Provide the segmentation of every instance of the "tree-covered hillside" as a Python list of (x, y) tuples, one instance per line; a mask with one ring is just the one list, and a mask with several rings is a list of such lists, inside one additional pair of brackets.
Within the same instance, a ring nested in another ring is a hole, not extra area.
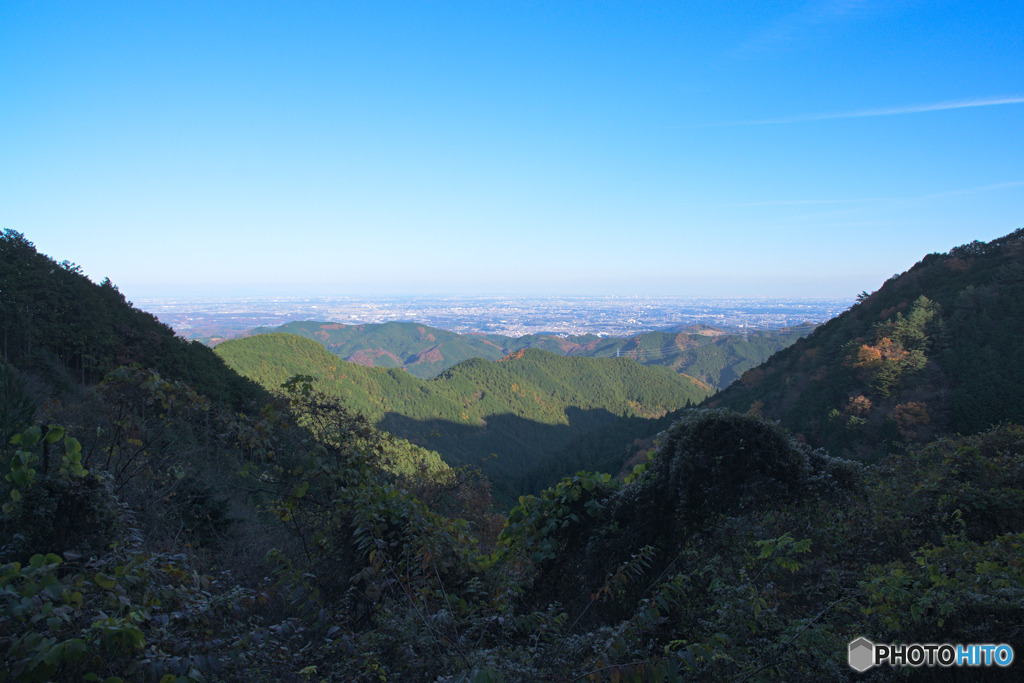
[(952, 249), (949, 253), (928, 255), (908, 271), (889, 279), (877, 292), (862, 295), (854, 307), (743, 376), (740, 381), (713, 399), (710, 404), (771, 417), (812, 443), (829, 447), (833, 452), (869, 456), (928, 441), (940, 434), (974, 433), (1002, 422), (1024, 422), (1024, 283), (1024, 229), (988, 243), (976, 242)]
[(663, 368), (643, 366), (628, 358), (598, 359), (559, 356), (538, 350), (521, 350), (497, 362), (474, 359), (463, 362), (430, 380), (418, 380), (402, 370), (370, 368), (342, 361), (314, 341), (294, 335), (276, 333), (225, 342), (215, 350), (235, 370), (269, 388), (278, 387), (295, 373), (316, 377), (318, 388), (341, 399), (348, 408), (365, 414), (380, 427), (441, 453), (450, 463), (478, 465), (499, 484), (500, 490), (509, 495), (531, 487), (537, 467), (558, 467), (548, 461), (553, 453), (585, 434), (613, 423), (622, 417), (653, 418), (702, 400), (708, 393), (699, 383)]
[[(0, 241), (0, 330), (3, 340), (0, 385), (0, 680), (32, 681), (65, 680), (289, 680), (292, 667), (274, 664), (285, 641), (269, 635), (290, 632), (301, 617), (279, 611), (293, 585), (283, 574), (296, 560), (309, 570), (323, 559), (316, 537), (303, 534), (308, 519), (297, 501), (332, 500), (331, 514), (319, 516), (319, 522), (354, 526), (353, 509), (401, 501), (423, 512), (429, 500), (435, 520), (456, 514), (464, 538), (494, 537), (487, 482), (472, 472), (452, 470), (436, 454), (378, 429), (298, 378), (273, 395), (228, 368), (209, 348), (180, 339), (151, 316), (132, 307), (109, 281), (94, 285), (72, 263), (55, 263), (19, 234), (8, 230)], [(310, 474), (331, 479), (331, 486), (311, 485)]]
[[(867, 467), (809, 448), (763, 417), (697, 409), (676, 422), (652, 458), (626, 483), (583, 471), (513, 508), (501, 537), (502, 547), (530, 560), (521, 605), (552, 617), (544, 624), (549, 644), (538, 658), (513, 648), (501, 649), (495, 667), (508, 672), (529, 662), (533, 675), (551, 680), (604, 680), (611, 672), (624, 681), (862, 680), (847, 663), (847, 644), (861, 636), (875, 643), (1005, 643), (1019, 652), (1024, 644), (1020, 621), (1024, 616), (1024, 431), (1010, 426), (975, 436), (943, 440)], [(966, 672), (935, 668), (882, 667), (865, 674), (873, 680), (943, 680)], [(1017, 671), (970, 669), (971, 679), (1015, 680)]]
[(0, 237), (0, 350), (8, 361), (26, 369), (32, 368), (40, 377), (86, 385), (100, 380), (110, 370), (120, 365), (135, 363), (158, 370), (163, 376), (186, 380), (210, 398), (229, 401), (237, 407), (254, 400), (266, 400), (267, 394), (252, 382), (229, 370), (213, 351), (197, 342), (187, 342), (175, 336), (172, 330), (150, 314), (133, 307), (108, 279), (97, 285), (83, 275), (80, 268), (67, 260), (59, 263), (37, 251), (32, 243), (19, 233), (7, 229)]
[(370, 367), (403, 368), (416, 377), (426, 379), (437, 375), (444, 370), (470, 358), (498, 359), (509, 353), (508, 338), (495, 335), (465, 335), (419, 324), (403, 322), (350, 325), (309, 321), (289, 323), (273, 329), (257, 328), (252, 334), (275, 332), (294, 334), (319, 341), (332, 353), (348, 361)]
[(766, 360), (773, 354), (813, 331), (814, 325), (807, 324), (774, 330), (758, 330), (742, 333), (704, 325), (690, 326), (678, 330), (649, 332), (627, 338), (601, 338), (585, 355), (596, 357), (629, 357), (647, 365), (659, 365), (668, 367), (679, 373), (698, 379), (714, 389), (725, 388), (747, 370)]
[(254, 334), (279, 332), (295, 334), (317, 340), (333, 353), (343, 359), (369, 367), (402, 368), (419, 378), (429, 378), (471, 357), (495, 360), (521, 349), (536, 348), (560, 355), (600, 358), (629, 357), (643, 364), (669, 367), (678, 373), (699, 379), (713, 389), (722, 389), (746, 371), (813, 330), (813, 325), (742, 333), (706, 326), (692, 326), (671, 331), (649, 332), (625, 338), (590, 335), (561, 337), (549, 334), (534, 334), (515, 338), (492, 334), (459, 334), (414, 323), (398, 322), (353, 325), (307, 321), (290, 323), (276, 328), (256, 328)]

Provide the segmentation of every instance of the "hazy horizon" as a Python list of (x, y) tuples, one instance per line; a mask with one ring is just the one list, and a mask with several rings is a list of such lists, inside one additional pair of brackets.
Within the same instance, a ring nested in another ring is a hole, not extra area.
[[(859, 292), (846, 292), (835, 294), (818, 294), (802, 290), (798, 293), (768, 293), (757, 291), (747, 293), (737, 290), (733, 292), (679, 292), (651, 290), (641, 291), (623, 290), (618, 292), (566, 290), (562, 291), (540, 290), (487, 289), (468, 291), (447, 290), (431, 291), (400, 290), (380, 291), (354, 289), (347, 291), (330, 293), (323, 290), (307, 290), (299, 288), (262, 288), (258, 285), (250, 287), (232, 285), (221, 287), (178, 287), (158, 288), (138, 287), (131, 292), (117, 286), (127, 298), (135, 300), (200, 299), (221, 300), (264, 299), (376, 299), (491, 298), (516, 298), (521, 299), (544, 298), (596, 299), (665, 298), (684, 300), (724, 300), (775, 299), (791, 301), (806, 300), (853, 300)], [(881, 286), (881, 282), (870, 291)]]

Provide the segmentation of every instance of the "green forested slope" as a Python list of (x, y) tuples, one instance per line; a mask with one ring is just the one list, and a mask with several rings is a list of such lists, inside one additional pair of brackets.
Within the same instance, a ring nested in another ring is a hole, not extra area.
[(654, 331), (623, 339), (615, 338), (603, 338), (587, 355), (603, 357), (615, 355), (633, 358), (644, 364), (666, 366), (678, 372), (695, 378), (716, 389), (724, 388), (746, 371), (764, 361), (774, 353), (788, 346), (814, 329), (814, 325), (802, 325), (797, 327), (757, 331), (741, 334), (707, 326), (695, 326), (676, 331)]
[(158, 370), (164, 377), (186, 380), (206, 396), (240, 406), (254, 400), (266, 400), (267, 394), (256, 385), (227, 368), (213, 351), (197, 342), (186, 342), (150, 314), (133, 307), (108, 279), (98, 286), (91, 282), (75, 264), (65, 261), (59, 263), (37, 251), (32, 243), (19, 233), (7, 229), (0, 236), (0, 351), (8, 361), (57, 381), (72, 377), (80, 386), (94, 382), (119, 365), (134, 363)]
[(309, 321), (289, 323), (273, 329), (257, 328), (253, 333), (281, 332), (307, 337), (318, 341), (340, 358), (370, 367), (399, 367), (420, 378), (432, 377), (464, 360), (477, 357), (494, 360), (508, 354), (507, 338), (494, 335), (464, 335), (428, 326), (404, 322), (350, 325)]
[[(139, 378), (148, 373), (153, 386), (182, 381), (204, 399), (252, 414), (273, 399), (261, 386), (231, 370), (213, 350), (197, 342), (184, 341), (153, 316), (133, 307), (109, 280), (94, 285), (72, 262), (58, 263), (41, 253), (22, 234), (9, 230), (0, 235), (0, 350), (3, 356), (0, 390), (0, 437), (5, 437), (15, 424), (8, 402), (9, 396), (18, 395), (10, 382), (30, 383), (37, 393), (67, 414), (70, 406), (90, 403), (88, 391), (101, 381), (116, 385), (126, 374)], [(369, 429), (362, 435), (361, 446), (376, 450), (378, 456), (386, 458), (390, 469), (407, 473), (418, 466), (435, 473), (447, 469), (436, 454)], [(38, 408), (41, 401), (27, 400), (26, 405)], [(31, 421), (31, 410), (25, 410), (25, 420)], [(271, 389), (281, 389), (278, 381)]]
[[(576, 651), (592, 672), (614, 669), (627, 680), (841, 680), (860, 678), (847, 664), (847, 643), (862, 636), (874, 642), (1000, 642), (1021, 651), (1024, 635), (1015, 625), (1024, 615), (1024, 468), (1024, 434), (1020, 427), (1004, 427), (975, 436), (950, 439), (888, 457), (869, 467), (814, 451), (762, 417), (700, 409), (689, 412), (670, 429), (644, 470), (625, 483), (583, 471), (513, 508), (500, 540), (534, 562), (523, 601), (537, 611), (557, 601), (579, 640), (563, 636), (556, 652)], [(955, 671), (883, 667), (868, 674), (879, 680), (943, 680)], [(992, 669), (968, 672), (985, 680), (1014, 680), (1015, 672)]]
[(414, 323), (402, 322), (351, 325), (306, 321), (290, 323), (276, 328), (258, 328), (252, 333), (285, 332), (317, 340), (338, 357), (370, 367), (402, 368), (417, 377), (427, 379), (471, 357), (495, 360), (521, 349), (536, 348), (560, 355), (600, 358), (629, 357), (643, 364), (669, 367), (678, 373), (696, 378), (713, 388), (724, 388), (743, 373), (812, 330), (811, 325), (741, 334), (707, 326), (694, 326), (675, 331), (655, 331), (624, 338), (589, 335), (564, 337), (548, 334), (534, 334), (515, 338), (498, 335), (460, 334)]
[(341, 399), (350, 409), (364, 413), (383, 428), (440, 452), (449, 462), (479, 465), (509, 492), (530, 484), (533, 470), (546, 461), (553, 452), (583, 434), (608, 425), (623, 416), (642, 418), (656, 417), (702, 399), (707, 393), (698, 383), (663, 368), (645, 367), (627, 358), (597, 359), (558, 356), (537, 350), (520, 351), (498, 362), (470, 359), (430, 380), (420, 380), (398, 369), (369, 368), (342, 361), (314, 341), (294, 335), (276, 333), (225, 342), (216, 351), (235, 370), (271, 389), (296, 374), (315, 376), (321, 389)]
[(1024, 422), (1024, 267), (1024, 231), (1019, 231), (988, 243), (974, 242), (941, 254), (931, 254), (904, 273), (890, 279), (877, 292), (863, 295), (856, 306), (743, 376), (742, 380), (713, 399), (710, 404), (760, 414), (777, 420), (812, 443), (826, 446), (838, 453), (874, 455), (911, 444), (926, 442), (940, 434), (975, 433), (999, 422)]

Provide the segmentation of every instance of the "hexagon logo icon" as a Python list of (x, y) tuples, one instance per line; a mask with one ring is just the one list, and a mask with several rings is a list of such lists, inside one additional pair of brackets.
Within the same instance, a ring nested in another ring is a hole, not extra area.
[(849, 643), (848, 652), (848, 662), (851, 667), (859, 672), (863, 672), (873, 666), (874, 652), (874, 644), (865, 638), (860, 637)]

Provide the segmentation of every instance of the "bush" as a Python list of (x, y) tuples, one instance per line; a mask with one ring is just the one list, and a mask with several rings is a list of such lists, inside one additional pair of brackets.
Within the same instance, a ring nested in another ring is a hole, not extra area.
[(119, 508), (117, 500), (106, 482), (94, 476), (69, 478), (51, 475), (39, 479), (29, 488), (22, 492), (22, 498), (9, 515), (4, 515), (2, 524), (12, 543), (0, 548), (0, 555), (4, 561), (25, 561), (31, 555), (40, 551), (59, 552), (73, 551), (85, 555), (102, 552), (110, 542), (117, 528)]
[(717, 513), (727, 513), (759, 501), (789, 495), (803, 489), (811, 472), (806, 448), (796, 442), (777, 424), (756, 416), (721, 410), (703, 410), (688, 413), (669, 430), (649, 470), (649, 485), (664, 487), (671, 506), (683, 521), (695, 522)]
[(73, 551), (81, 553), (100, 550), (107, 545), (117, 526), (120, 507), (107, 479), (92, 475), (82, 467), (82, 448), (79, 441), (66, 433), (63, 427), (49, 425), (44, 432), (42, 426), (37, 425), (11, 437), (12, 450), (8, 456), (0, 459), (0, 467), (5, 473), (0, 489), (5, 499), (0, 517), (0, 528), (11, 541), (0, 547), (0, 560), (23, 559), (38, 552)]

